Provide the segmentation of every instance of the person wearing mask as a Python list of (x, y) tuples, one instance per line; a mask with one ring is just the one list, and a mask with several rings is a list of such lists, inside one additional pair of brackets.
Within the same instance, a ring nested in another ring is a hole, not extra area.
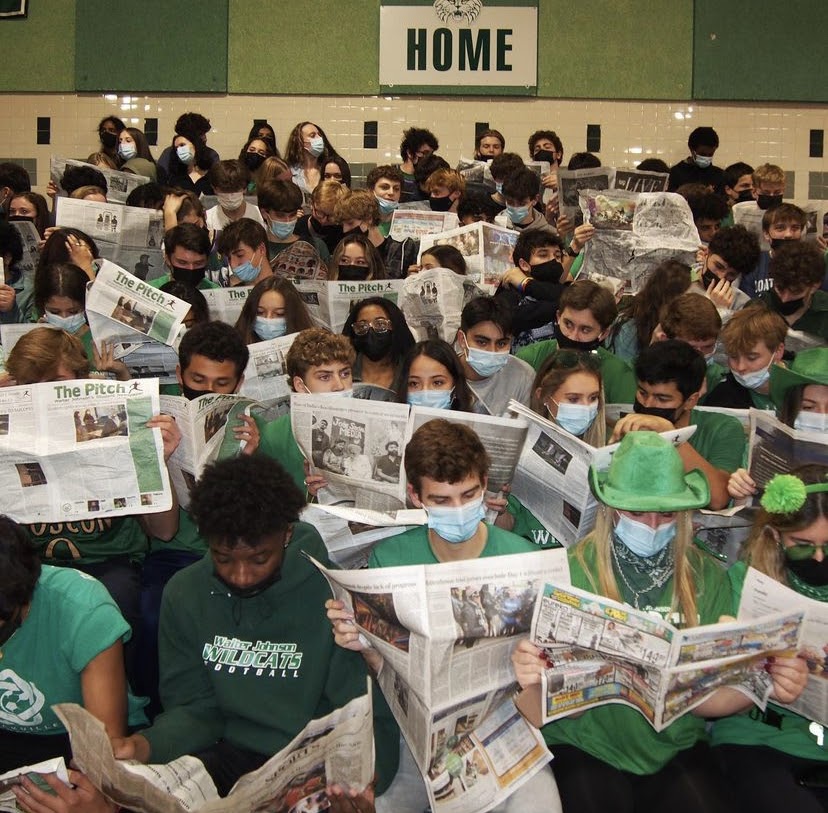
[(403, 383), (398, 393), (398, 401), (409, 405), (469, 412), (478, 411), (477, 400), (468, 385), (457, 355), (448, 343), (439, 339), (428, 339), (419, 342), (409, 349), (404, 358), (400, 378)]
[(543, 214), (534, 207), (540, 199), (540, 182), (537, 175), (528, 168), (524, 168), (509, 175), (503, 183), (503, 195), (506, 206), (505, 210), (511, 226), (521, 232), (525, 231), (542, 230), (553, 236), (557, 236), (557, 232), (547, 221)]
[[(201, 156), (201, 163), (206, 171), (214, 163), (220, 160), (218, 153), (207, 145), (207, 136), (211, 129), (211, 122), (201, 114), (193, 112), (188, 112), (181, 115), (176, 121), (174, 131), (176, 135), (183, 135), (199, 148), (199, 152)], [(173, 160), (176, 156), (176, 146), (169, 146), (163, 151), (157, 163), (170, 177), (173, 173)]]
[(369, 172), (366, 181), (366, 188), (374, 194), (380, 210), (380, 219), (379, 230), (383, 237), (388, 238), (392, 217), (400, 202), (402, 186), (404, 178), (401, 170), (396, 167), (386, 165), (376, 167)]
[(456, 170), (446, 169), (441, 169), (429, 175), (423, 186), (424, 190), (429, 194), (429, 205), (432, 211), (443, 212), (452, 212), (456, 213), (459, 202), (466, 189), (465, 179)]
[(247, 345), (296, 333), (312, 327), (312, 321), (304, 303), (292, 282), (286, 279), (270, 276), (257, 283), (249, 293), (235, 326), (237, 331)]
[[(271, 267), (275, 272), (279, 255), (299, 241), (300, 237), (295, 233), (299, 211), (302, 206), (302, 191), (295, 183), (288, 181), (265, 181), (258, 188), (259, 208), (265, 222), (265, 227), (268, 231), (267, 251)], [(321, 261), (321, 253), (327, 251), (325, 244), (317, 238), (312, 238), (312, 243), (308, 243)]]
[(212, 195), (214, 192), (207, 173), (213, 162), (209, 160), (205, 144), (198, 135), (192, 132), (182, 132), (176, 134), (171, 145), (172, 152), (169, 158), (168, 182), (170, 186), (192, 192), (198, 196), (202, 195)]
[(327, 263), (343, 236), (343, 228), (337, 221), (335, 216), (336, 206), (348, 192), (347, 187), (337, 180), (322, 180), (311, 194), (311, 212), (299, 218), (295, 231), (299, 238), (316, 246), (323, 260)]
[(240, 286), (253, 286), (273, 275), (267, 259), (267, 235), (263, 226), (255, 221), (244, 217), (234, 221), (221, 231), (218, 240), (218, 249), (230, 269), (229, 283), (231, 287)]
[(206, 226), (212, 231), (221, 231), (233, 223), (245, 218), (263, 225), (262, 217), (257, 206), (246, 202), (244, 196), (251, 178), (250, 172), (243, 162), (236, 160), (218, 161), (209, 169), (208, 178), (218, 201), (217, 205), (206, 211)]
[(323, 130), (311, 121), (305, 121), (297, 124), (289, 134), (285, 160), (291, 170), (293, 183), (301, 190), (304, 195), (309, 195), (322, 179), (322, 170), (330, 157), (337, 154)]
[(100, 142), (100, 151), (110, 158), (115, 163), (116, 169), (121, 163), (119, 152), (119, 135), (127, 128), (122, 119), (114, 116), (107, 116), (100, 121), (98, 127), (98, 134)]
[(366, 236), (357, 231), (345, 235), (338, 244), (331, 259), (328, 279), (332, 281), (360, 281), (386, 279), (386, 272), (384, 263), (381, 255)]
[(427, 129), (412, 127), (404, 131), (400, 147), (400, 154), (402, 161), (399, 167), (403, 174), (403, 184), (400, 201), (405, 202), (410, 202), (423, 199), (415, 173), (416, 166), (422, 160), (429, 157), (439, 149), (439, 143), (435, 135)]
[(505, 138), (498, 130), (490, 129), (486, 129), (477, 134), (475, 140), (474, 159), (481, 161), (490, 161), (500, 155), (505, 151)]
[(160, 171), (151, 153), (145, 134), (139, 128), (127, 127), (119, 133), (118, 155), (122, 163), (120, 167), (122, 171), (133, 172), (148, 178), (153, 182), (165, 183), (166, 175), (163, 170)]
[(713, 164), (713, 157), (719, 146), (719, 139), (715, 130), (711, 127), (702, 126), (694, 129), (689, 135), (688, 144), (690, 155), (669, 169), (668, 191), (675, 192), (679, 187), (689, 183), (697, 183), (708, 187), (711, 192), (720, 187), (723, 179), (723, 170)]
[(164, 240), (165, 261), (170, 272), (147, 283), (157, 289), (172, 279), (186, 283), (203, 290), (219, 286), (205, 277), (211, 246), (207, 230), (191, 223), (183, 223), (165, 232)]

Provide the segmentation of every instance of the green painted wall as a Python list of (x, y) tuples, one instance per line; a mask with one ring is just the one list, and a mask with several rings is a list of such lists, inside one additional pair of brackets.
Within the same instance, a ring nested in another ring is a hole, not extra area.
[(0, 51), (3, 55), (3, 67), (0, 71), (0, 91), (37, 92), (58, 92), (74, 90), (75, 16), (75, 0), (30, 0), (28, 18), (11, 18), (0, 20)]

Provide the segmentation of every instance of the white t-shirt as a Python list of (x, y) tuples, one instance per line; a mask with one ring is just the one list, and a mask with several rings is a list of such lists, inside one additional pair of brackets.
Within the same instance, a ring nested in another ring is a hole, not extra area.
[[(206, 215), (206, 228), (216, 231), (222, 230), (228, 226), (231, 221), (224, 212), (219, 204), (207, 210)], [(257, 206), (245, 202), (245, 208), (243, 217), (250, 219), (264, 226), (264, 222)]]

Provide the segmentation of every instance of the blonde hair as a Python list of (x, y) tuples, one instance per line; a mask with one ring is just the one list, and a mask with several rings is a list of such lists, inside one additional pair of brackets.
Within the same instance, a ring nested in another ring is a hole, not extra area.
[(348, 193), (348, 189), (341, 182), (334, 180), (327, 180), (319, 183), (314, 189), (311, 195), (311, 199), (314, 206), (320, 206), (334, 209), (337, 203)]
[(74, 190), (69, 196), (69, 198), (82, 200), (93, 194), (99, 194), (106, 198), (106, 194), (101, 187), (94, 185), (85, 185)]
[(783, 317), (759, 301), (754, 301), (744, 308), (734, 313), (722, 330), (720, 336), (728, 355), (749, 353), (757, 343), (763, 343), (773, 354), (785, 340), (789, 328)]
[(339, 199), (335, 207), (334, 214), (335, 220), (340, 223), (349, 220), (368, 221), (372, 226), (380, 223), (380, 215), (379, 206), (373, 193), (367, 190), (357, 190), (348, 194), (346, 189), (346, 194)]
[(754, 171), (752, 177), (754, 185), (757, 187), (763, 182), (777, 184), (785, 182), (785, 174), (780, 166), (766, 163), (757, 167)]
[(13, 347), (6, 360), (6, 370), (19, 386), (55, 380), (60, 365), (65, 365), (78, 378), (88, 377), (90, 366), (81, 341), (76, 337), (63, 331), (45, 327), (39, 327), (23, 335)]
[(439, 169), (429, 175), (422, 187), (429, 193), (435, 189), (440, 187), (444, 187), (448, 189), (450, 193), (457, 192), (464, 193), (466, 188), (466, 183), (465, 179), (457, 170), (447, 169)]

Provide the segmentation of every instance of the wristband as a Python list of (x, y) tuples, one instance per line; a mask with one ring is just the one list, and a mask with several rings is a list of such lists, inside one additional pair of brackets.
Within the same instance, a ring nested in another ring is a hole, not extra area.
[(519, 291), (523, 294), (525, 293), (526, 289), (531, 278), (527, 276), (523, 279), (519, 285)]
[(579, 256), (581, 250), (575, 251), (572, 247), (571, 242), (564, 251), (569, 257), (575, 258)]

